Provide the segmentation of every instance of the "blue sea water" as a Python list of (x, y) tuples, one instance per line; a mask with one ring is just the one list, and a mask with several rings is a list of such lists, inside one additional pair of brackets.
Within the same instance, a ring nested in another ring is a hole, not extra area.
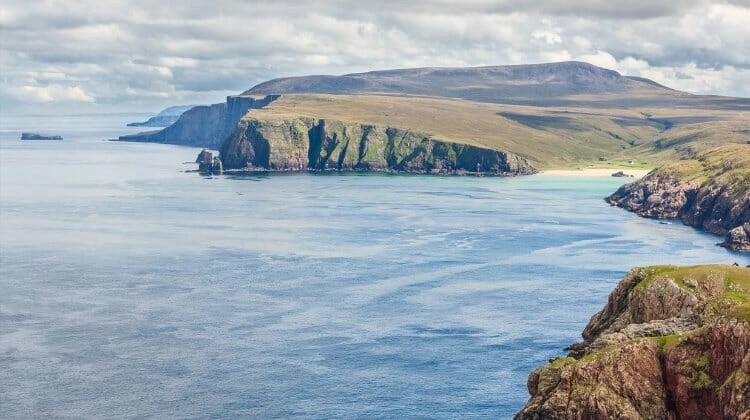
[[(164, 145), (109, 142), (104, 139), (139, 130), (122, 127), (142, 115), (87, 115), (62, 117), (0, 117), (0, 413), (3, 418), (91, 417), (212, 418), (510, 418), (527, 400), (527, 374), (575, 341), (591, 315), (602, 307), (610, 290), (630, 267), (649, 264), (750, 263), (749, 257), (714, 246), (719, 238), (679, 224), (663, 225), (606, 205), (601, 199), (622, 184), (622, 179), (542, 176), (495, 178), (346, 174), (342, 175), (203, 176), (187, 172), (199, 149)], [(63, 142), (21, 142), (19, 132), (36, 130), (65, 136)]]

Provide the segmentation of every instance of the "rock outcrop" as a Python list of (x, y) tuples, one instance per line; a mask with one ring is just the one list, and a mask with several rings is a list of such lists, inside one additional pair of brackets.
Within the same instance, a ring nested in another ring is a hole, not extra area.
[(333, 170), (390, 171), (416, 173), (509, 175), (531, 174), (537, 171), (524, 158), (500, 151), (436, 139), (427, 134), (391, 127), (304, 117), (279, 120), (267, 120), (255, 118), (250, 115), (239, 123), (234, 133), (222, 146), (220, 153), (224, 168), (254, 171), (300, 171), (307, 170), (322, 171)]
[(213, 156), (213, 154), (205, 149), (203, 149), (198, 155), (195, 162), (199, 165), (198, 170), (201, 174), (215, 174), (219, 175), (223, 173), (223, 166), (221, 161), (218, 156)]
[(230, 96), (225, 103), (214, 104), (209, 106), (196, 106), (183, 113), (175, 123), (161, 130), (130, 135), (120, 136), (119, 141), (152, 142), (193, 146), (217, 149), (221, 146), (225, 139), (231, 135), (237, 124), (247, 111), (251, 109), (264, 107), (279, 96), (270, 95), (260, 99), (247, 96)]
[(736, 227), (727, 233), (726, 240), (719, 245), (737, 250), (746, 251), (750, 251), (750, 223), (746, 223)]
[(723, 245), (732, 249), (747, 250), (748, 231), (742, 227), (750, 222), (750, 145), (734, 144), (700, 153), (694, 159), (675, 162), (653, 171), (640, 180), (622, 187), (606, 199), (609, 203), (622, 207), (644, 217), (661, 218), (678, 218), (688, 225), (702, 228), (710, 232), (721, 235), (728, 235)]
[(708, 266), (684, 267), (663, 266), (633, 269), (610, 295), (607, 305), (593, 317), (583, 333), (584, 342), (574, 346), (568, 357), (557, 359), (531, 373), (527, 382), (531, 398), (515, 419), (602, 419), (606, 418), (705, 419), (750, 418), (750, 269), (730, 266)]

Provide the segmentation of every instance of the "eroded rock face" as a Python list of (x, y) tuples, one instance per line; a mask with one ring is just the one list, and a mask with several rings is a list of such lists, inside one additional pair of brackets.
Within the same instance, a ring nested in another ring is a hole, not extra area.
[(656, 218), (679, 218), (686, 205), (694, 199), (701, 185), (700, 181), (685, 182), (675, 178), (668, 174), (652, 172), (640, 180), (623, 186), (606, 200), (610, 203), (627, 209), (641, 216)]
[(632, 270), (610, 295), (607, 305), (591, 319), (583, 334), (584, 342), (576, 346), (569, 357), (556, 360), (530, 373), (528, 386), (531, 398), (522, 411), (517, 414), (516, 419), (588, 419), (611, 418), (706, 419), (750, 418), (750, 325), (743, 315), (748, 308), (743, 302), (750, 291), (744, 289), (750, 281), (750, 269), (722, 265), (684, 268), (662, 267)]
[(530, 174), (537, 171), (523, 158), (499, 151), (434, 139), (426, 134), (390, 127), (308, 118), (298, 118), (287, 120), (260, 120), (253, 117), (241, 120), (231, 138), (223, 144), (220, 155), (226, 169), (267, 170), (273, 171), (332, 170), (392, 171), (416, 173), (454, 174), (471, 173), (494, 175), (507, 175)]
[[(662, 377), (659, 345), (655, 342), (645, 341), (637, 343), (631, 343), (602, 352), (594, 357), (577, 361), (570, 359), (558, 360), (531, 373), (527, 384), (531, 398), (523, 410), (516, 415), (518, 420), (545, 419), (603, 419), (616, 418), (631, 419), (648, 418), (661, 419), (668, 418), (669, 411), (666, 405), (666, 391)], [(638, 366), (638, 369), (623, 369), (622, 366)]]
[(641, 216), (655, 218), (679, 218), (686, 225), (698, 227), (719, 235), (728, 235), (722, 245), (735, 250), (750, 250), (750, 230), (743, 227), (750, 222), (750, 190), (732, 185), (727, 185), (715, 180), (703, 181), (696, 180), (684, 181), (667, 172), (655, 170), (640, 180), (623, 186), (606, 199), (609, 203), (632, 211)]

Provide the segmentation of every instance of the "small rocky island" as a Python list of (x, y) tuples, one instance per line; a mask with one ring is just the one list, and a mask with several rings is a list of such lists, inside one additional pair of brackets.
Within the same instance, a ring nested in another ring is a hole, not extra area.
[(22, 132), (20, 139), (23, 140), (63, 140), (63, 137), (58, 135), (44, 135), (36, 133), (28, 132)]
[(222, 174), (223, 170), (223, 166), (221, 161), (218, 156), (214, 157), (212, 152), (203, 149), (199, 154), (196, 159), (195, 163), (199, 164), (198, 172), (205, 175), (218, 175)]
[(639, 419), (750, 419), (750, 268), (724, 265), (687, 267), (661, 266), (637, 268), (629, 272), (610, 295), (606, 306), (592, 318), (583, 332), (584, 342), (572, 346), (568, 357), (556, 359), (531, 373), (528, 380), (528, 389), (532, 398), (516, 416), (517, 420), (542, 419), (593, 419), (616, 418)]

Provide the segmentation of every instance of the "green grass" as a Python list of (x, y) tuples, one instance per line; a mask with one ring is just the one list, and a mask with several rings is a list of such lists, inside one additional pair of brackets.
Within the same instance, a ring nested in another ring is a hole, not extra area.
[(750, 144), (729, 144), (697, 153), (693, 159), (683, 160), (666, 165), (659, 170), (667, 173), (686, 181), (698, 180), (703, 183), (712, 182), (745, 190), (750, 187)]
[(675, 334), (673, 335), (665, 336), (651, 337), (651, 339), (655, 341), (659, 346), (661, 350), (666, 350), (677, 344), (684, 335), (685, 334)]
[[(744, 143), (748, 136), (742, 130), (746, 128), (745, 116), (736, 111), (658, 108), (654, 109), (557, 107), (540, 107), (473, 102), (466, 100), (418, 96), (365, 94), (353, 95), (291, 94), (283, 95), (264, 109), (254, 110), (248, 115), (252, 118), (275, 120), (306, 117), (385, 126), (426, 133), (436, 139), (491, 148), (508, 152), (527, 158), (539, 169), (587, 167), (649, 169), (685, 156), (689, 149), (691, 157), (697, 151), (729, 143)], [(646, 115), (656, 118), (673, 118), (677, 121), (693, 118), (712, 119), (712, 122), (678, 124), (666, 131), (651, 121)]]

